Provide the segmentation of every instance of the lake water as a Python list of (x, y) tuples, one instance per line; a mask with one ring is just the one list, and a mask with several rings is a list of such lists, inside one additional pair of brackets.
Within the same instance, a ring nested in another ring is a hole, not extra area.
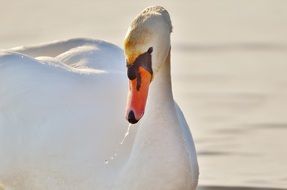
[(107, 40), (122, 47), (122, 41), (128, 26), (133, 17), (146, 7), (155, 4), (162, 5), (168, 9), (172, 18), (174, 29), (172, 36), (172, 58), (173, 88), (176, 100), (182, 108), (189, 123), (197, 147), (200, 169), (200, 184), (202, 190), (209, 190), (226, 189), (221, 186), (228, 186), (234, 190), (245, 189), (236, 187), (280, 188), (287, 189), (287, 74), (287, 1), (281, 0), (222, 0), (218, 1), (208, 0), (157, 1), (147, 0), (143, 2), (129, 0), (125, 1), (95, 1), (90, 0), (74, 1), (64, 0), (60, 1), (52, 0), (48, 1), (36, 0), (6, 1), (0, 0), (1, 7), (0, 16), (0, 48), (8, 48), (21, 45), (30, 45), (50, 41), (78, 37), (88, 37)]

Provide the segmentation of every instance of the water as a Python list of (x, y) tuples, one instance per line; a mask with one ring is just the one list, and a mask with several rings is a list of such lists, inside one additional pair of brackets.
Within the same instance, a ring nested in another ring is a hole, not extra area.
[(117, 156), (121, 150), (121, 148), (128, 137), (129, 136), (131, 127), (135, 125), (129, 123), (126, 131), (124, 135), (124, 136), (119, 144), (112, 155), (113, 156), (108, 157), (110, 158), (105, 160), (105, 164), (109, 164), (112, 160), (116, 159)]
[[(286, 87), (287, 78), (284, 72), (287, 68), (285, 62), (287, 58), (286, 52), (278, 50), (274, 51), (260, 49), (255, 51), (246, 51), (194, 52), (190, 52), (189, 66), (179, 61), (179, 69), (174, 75), (174, 89), (179, 104), (185, 111), (188, 120), (197, 146), (200, 169), (201, 173), (200, 182), (207, 185), (253, 186), (268, 187), (287, 187), (287, 166), (285, 162), (287, 158), (286, 139), (287, 131), (286, 104)], [(183, 57), (187, 53), (175, 52)], [(187, 70), (194, 67), (194, 70)]]
[[(175, 98), (183, 110), (191, 128), (196, 144), (201, 174), (200, 179), (200, 186), (234, 186), (254, 187), (274, 187), (287, 188), (287, 154), (286, 150), (287, 120), (287, 87), (286, 66), (287, 56), (287, 14), (286, 9), (287, 1), (281, 0), (249, 0), (233, 1), (227, 0), (217, 1), (209, 0), (155, 1), (149, 0), (135, 3), (130, 0), (119, 3), (115, 1), (93, 1), (85, 0), (77, 2), (72, 2), (67, 0), (59, 1), (25, 0), (21, 1), (4, 1), (0, 3), (6, 8), (0, 11), (0, 48), (7, 48), (20, 45), (24, 45), (74, 37), (89, 37), (103, 39), (117, 44), (121, 46), (127, 27), (134, 16), (145, 7), (154, 4), (160, 4), (166, 7), (171, 14), (174, 28), (172, 36), (172, 63), (173, 87)], [(225, 189), (222, 187), (214, 188), (202, 187), (202, 189)], [(106, 162), (113, 160), (116, 156), (112, 155)]]
[(129, 123), (127, 130), (120, 144), (123, 145), (130, 132), (130, 129), (133, 125)]

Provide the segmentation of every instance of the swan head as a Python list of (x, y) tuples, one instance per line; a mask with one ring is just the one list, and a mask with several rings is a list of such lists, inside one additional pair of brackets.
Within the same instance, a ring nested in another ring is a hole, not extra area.
[(129, 92), (126, 113), (126, 119), (133, 124), (138, 122), (144, 114), (150, 84), (155, 77), (162, 64), (164, 64), (170, 50), (170, 34), (172, 31), (171, 21), (168, 13), (162, 6), (152, 6), (154, 7), (149, 7), (142, 11), (134, 20), (128, 29), (124, 42), (124, 46), (127, 68), (127, 73), (129, 80)]

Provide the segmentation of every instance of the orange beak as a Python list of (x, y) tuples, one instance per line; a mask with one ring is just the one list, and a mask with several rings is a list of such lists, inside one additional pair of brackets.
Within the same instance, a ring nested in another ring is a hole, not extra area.
[(152, 74), (142, 67), (139, 67), (138, 69), (140, 80), (136, 78), (132, 80), (129, 80), (129, 90), (127, 104), (126, 115), (126, 119), (130, 122), (128, 123), (134, 124), (136, 123), (143, 117), (144, 113), (150, 84), (152, 78)]

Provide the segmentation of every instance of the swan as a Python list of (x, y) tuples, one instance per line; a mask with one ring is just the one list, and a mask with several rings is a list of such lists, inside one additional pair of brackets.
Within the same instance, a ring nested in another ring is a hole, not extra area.
[[(47, 44), (41, 46), (16, 48), (0, 53), (0, 189), (5, 190), (45, 190), (49, 189), (60, 190), (85, 189), (110, 190), (144, 190), (148, 189), (177, 190), (195, 190), (197, 186), (199, 173), (195, 147), (191, 133), (180, 108), (173, 99), (170, 69), (170, 56), (171, 52), (170, 35), (172, 28), (169, 14), (162, 6), (153, 6), (145, 9), (135, 18), (128, 29), (124, 42), (124, 51), (108, 42), (86, 39), (75, 39)], [(130, 134), (120, 147), (119, 144), (125, 133), (126, 119), (131, 125)]]

